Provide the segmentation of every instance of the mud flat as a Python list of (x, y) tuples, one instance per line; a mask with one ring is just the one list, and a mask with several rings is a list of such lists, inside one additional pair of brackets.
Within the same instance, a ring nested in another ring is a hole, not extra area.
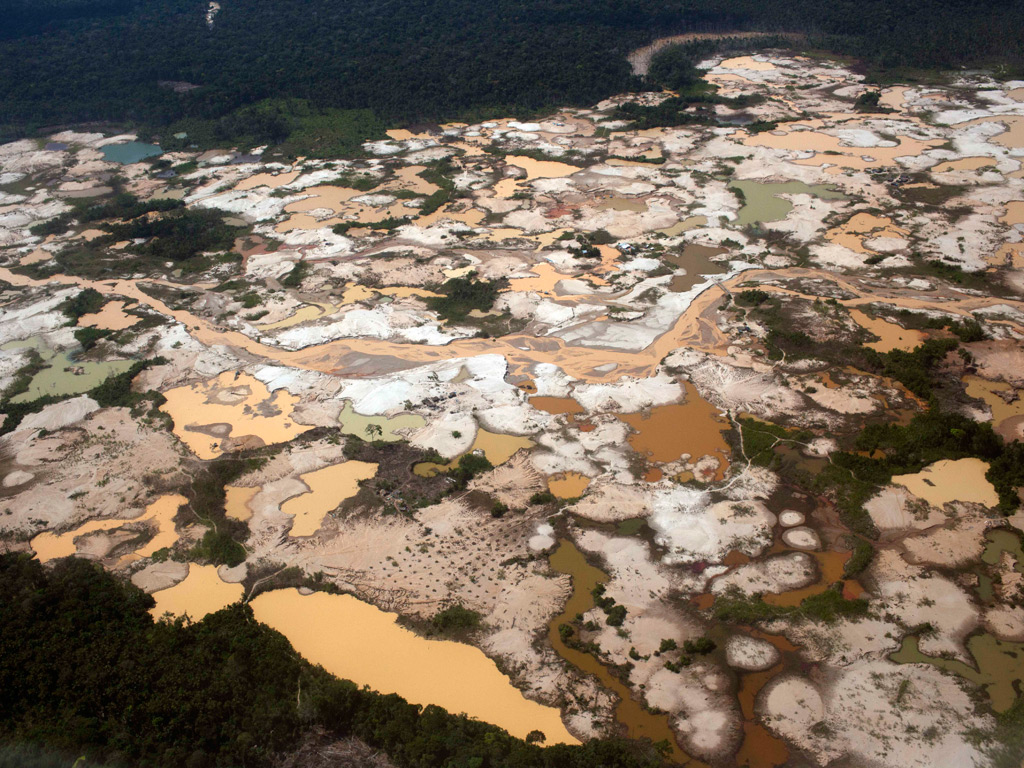
[(394, 692), (414, 704), (439, 706), (453, 713), (459, 713), (500, 726), (521, 739), (532, 731), (541, 730), (547, 745), (580, 743), (565, 727), (557, 709), (526, 699), (480, 650), (458, 642), (426, 640), (396, 624), (397, 614), (387, 613), (352, 596), (315, 593), (305, 596), (290, 588), (261, 594), (250, 603), (256, 619), (283, 633), (299, 653), (310, 662), (321, 665), (329, 672), (386, 694)]

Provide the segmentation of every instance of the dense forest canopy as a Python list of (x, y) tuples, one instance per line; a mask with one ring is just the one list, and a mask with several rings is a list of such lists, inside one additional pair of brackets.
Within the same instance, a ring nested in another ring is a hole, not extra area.
[(972, 64), (1018, 66), (1024, 59), (1024, 5), (1016, 0), (581, 0), (280, 0), (226, 0), (209, 27), (206, 0), (0, 0), (0, 92), (2, 135), (58, 124), (110, 119), (166, 127), (182, 119), (217, 120), (265, 99), (298, 98), (315, 110), (368, 109), (389, 122), (529, 111), (565, 104), (588, 104), (636, 85), (625, 54), (659, 36), (690, 31), (764, 30), (807, 33), (811, 44), (863, 57), (878, 65), (946, 68)]

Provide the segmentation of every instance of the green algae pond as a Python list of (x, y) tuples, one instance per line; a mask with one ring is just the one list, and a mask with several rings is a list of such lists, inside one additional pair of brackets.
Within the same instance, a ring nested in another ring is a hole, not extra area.
[(809, 185), (799, 181), (769, 183), (746, 180), (732, 181), (729, 187), (740, 192), (744, 203), (738, 214), (735, 224), (740, 227), (784, 220), (793, 208), (793, 204), (780, 195), (808, 194), (825, 200), (848, 200), (847, 196), (835, 190), (829, 185)]
[(77, 395), (87, 392), (100, 384), (109, 377), (127, 371), (134, 364), (134, 360), (96, 361), (76, 360), (71, 352), (57, 352), (48, 348), (37, 338), (12, 342), (0, 347), (0, 351), (8, 352), (23, 349), (34, 349), (46, 366), (34, 375), (27, 389), (13, 398), (12, 403), (26, 403), (44, 396), (65, 397)]

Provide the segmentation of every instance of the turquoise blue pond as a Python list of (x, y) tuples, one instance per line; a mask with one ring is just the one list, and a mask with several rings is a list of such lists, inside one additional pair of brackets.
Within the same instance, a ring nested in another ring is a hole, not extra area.
[(136, 163), (148, 158), (162, 155), (163, 151), (159, 146), (140, 142), (129, 142), (121, 144), (108, 145), (101, 148), (106, 160), (126, 164)]

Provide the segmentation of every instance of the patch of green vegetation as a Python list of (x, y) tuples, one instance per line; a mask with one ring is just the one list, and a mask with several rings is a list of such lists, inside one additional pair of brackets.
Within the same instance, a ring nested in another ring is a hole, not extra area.
[(133, 249), (137, 254), (161, 261), (182, 262), (206, 252), (225, 251), (233, 247), (234, 240), (238, 233), (238, 228), (225, 224), (220, 213), (211, 210), (181, 209), (168, 212), (158, 217), (139, 218), (126, 223), (108, 225), (111, 234), (95, 241), (97, 245), (107, 245), (124, 240), (145, 239), (149, 241)]
[(735, 588), (717, 598), (713, 610), (715, 618), (735, 624), (750, 625), (778, 619), (806, 619), (831, 624), (841, 618), (859, 618), (869, 615), (869, 601), (862, 599), (849, 600), (843, 597), (841, 585), (833, 585), (818, 594), (806, 598), (797, 606), (780, 606), (766, 603), (757, 596), (748, 596)]
[(483, 454), (467, 453), (460, 457), (458, 464), (446, 474), (454, 481), (453, 490), (464, 490), (472, 479), (479, 474), (494, 468), (491, 463)]
[(538, 505), (554, 503), (558, 500), (550, 491), (545, 490), (533, 493), (528, 501), (528, 505)]
[(248, 536), (249, 530), (246, 523), (226, 517), (225, 503), (226, 495), (225, 487), (244, 474), (257, 470), (265, 463), (266, 458), (262, 456), (241, 457), (232, 455), (226, 455), (200, 465), (187, 485), (181, 491), (188, 501), (183, 509), (201, 523), (209, 528), (201, 540), (189, 553), (189, 559), (217, 564), (226, 564), (232, 567), (245, 560), (246, 553), (242, 544)]
[(956, 350), (960, 343), (955, 339), (940, 339), (935, 338), (927, 340), (910, 352), (897, 349), (878, 355), (883, 374), (900, 382), (912, 392), (922, 398), (928, 398), (932, 395), (933, 371), (949, 352)]
[(109, 330), (90, 327), (75, 328), (74, 335), (75, 338), (82, 347), (84, 351), (88, 351), (94, 347), (98, 341), (108, 337), (113, 333)]
[(336, 234), (345, 235), (352, 229), (357, 228), (367, 228), (375, 230), (380, 230), (391, 231), (410, 222), (410, 217), (402, 217), (400, 218), (390, 217), (374, 222), (344, 222), (337, 224), (332, 227), (332, 231)]
[[(268, 98), (233, 109), (216, 118), (188, 117), (172, 123), (161, 138), (161, 146), (168, 151), (192, 148), (211, 149), (233, 144), (244, 148), (270, 144), (265, 156), (325, 158), (356, 157), (364, 155), (362, 145), (366, 141), (385, 138), (386, 125), (369, 109), (341, 109), (321, 106), (303, 98)], [(174, 138), (177, 133), (187, 134), (183, 139)]]
[(870, 539), (878, 539), (879, 532), (864, 505), (878, 491), (878, 484), (861, 478), (846, 465), (839, 454), (833, 454), (831, 462), (814, 478), (813, 485), (817, 492), (829, 492), (833, 497), (842, 523), (852, 532)]
[(813, 436), (809, 433), (787, 429), (778, 425), (763, 422), (749, 418), (739, 418), (744, 453), (753, 464), (768, 467), (772, 465), (775, 457), (773, 449), (780, 441), (807, 441)]
[(879, 113), (889, 113), (894, 110), (880, 105), (881, 92), (876, 90), (874, 91), (866, 91), (859, 96), (856, 101), (854, 106), (856, 111), (860, 112)]
[(928, 208), (939, 208), (944, 206), (952, 199), (961, 196), (966, 191), (966, 187), (959, 185), (937, 185), (930, 181), (929, 177), (925, 174), (918, 175), (911, 175), (911, 181), (922, 183), (898, 186), (894, 192), (894, 198), (905, 204), (914, 204)]
[(854, 578), (864, 572), (871, 563), (875, 555), (875, 551), (874, 547), (870, 542), (859, 538), (855, 541), (852, 554), (850, 558), (846, 563), (844, 567), (844, 575), (848, 578)]
[(232, 538), (231, 534), (209, 529), (189, 553), (189, 559), (202, 562), (208, 562), (214, 564), (225, 564), (230, 567), (238, 565), (246, 559), (246, 552), (243, 546)]
[(178, 766), (240, 766), (270, 768), (306, 738), (323, 731), (332, 739), (355, 737), (388, 754), (397, 768), (428, 768), (441, 765), (495, 768), (655, 768), (662, 763), (650, 744), (614, 739), (542, 748), (514, 738), (497, 727), (431, 706), (410, 705), (396, 695), (383, 695), (335, 677), (302, 659), (281, 634), (256, 621), (249, 606), (239, 603), (195, 621), (155, 621), (149, 614), (154, 599), (90, 561), (70, 557), (46, 568), (25, 554), (0, 554), (0, 677), (5, 695), (0, 698), (0, 738), (6, 745), (28, 742), (98, 762), (110, 759), (121, 765)]
[(31, 234), (40, 237), (62, 234), (72, 227), (75, 222), (90, 223), (108, 219), (119, 219), (130, 220), (154, 211), (160, 212), (173, 210), (184, 207), (183, 201), (168, 199), (161, 199), (141, 201), (132, 193), (118, 192), (101, 204), (71, 199), (72, 210), (60, 214), (48, 220), (30, 227)]
[(840, 618), (858, 618), (866, 616), (869, 612), (869, 602), (864, 599), (847, 599), (843, 597), (841, 587), (837, 588), (833, 586), (818, 594), (805, 598), (797, 609), (798, 614), (804, 618), (829, 624), (833, 623)]
[(449, 202), (454, 197), (455, 189), (455, 182), (449, 177), (456, 171), (449, 157), (431, 164), (418, 174), (422, 178), (440, 188), (427, 197), (419, 210), (422, 216), (430, 215)]
[[(748, 289), (733, 294), (733, 299), (736, 305), (748, 307), (755, 307), (763, 304), (771, 299), (771, 295), (766, 291), (759, 289)], [(735, 191), (742, 193), (737, 187)]]
[(665, 156), (653, 157), (646, 157), (642, 155), (631, 156), (609, 155), (607, 159), (613, 159), (630, 162), (658, 165), (664, 164), (666, 160)]
[(383, 179), (370, 173), (346, 172), (324, 183), (329, 185), (355, 189), (360, 191), (367, 192), (375, 188), (383, 183)]
[(431, 625), (438, 633), (450, 633), (458, 631), (474, 630), (481, 625), (482, 617), (480, 613), (466, 608), (462, 605), (457, 603), (439, 611), (431, 619)]
[(81, 207), (76, 216), (83, 224), (110, 219), (120, 219), (129, 220), (154, 212), (165, 212), (185, 207), (181, 200), (167, 199), (153, 199), (142, 201), (130, 193), (122, 192), (116, 194), (104, 202)]
[(298, 288), (301, 284), (303, 280), (308, 274), (310, 270), (308, 262), (299, 260), (293, 266), (279, 281), (282, 286), (288, 288)]
[(71, 766), (75, 768), (115, 768), (115, 766), (87, 760), (76, 752), (62, 752), (49, 749), (41, 745), (29, 743), (17, 743), (0, 746), (0, 768), (67, 768)]
[(605, 591), (605, 584), (599, 583), (592, 589), (592, 594), (596, 606), (600, 608), (606, 615), (606, 625), (616, 627), (622, 626), (627, 616), (627, 609), (622, 605), (617, 603), (613, 598), (606, 596)]
[(86, 288), (71, 298), (64, 302), (61, 308), (68, 317), (76, 321), (84, 315), (99, 312), (105, 302), (103, 295), (98, 291), (92, 288)]
[(717, 645), (708, 637), (700, 637), (695, 640), (688, 639), (683, 642), (683, 651), (688, 654), (695, 655), (707, 655), (713, 652)]
[(490, 310), (502, 289), (508, 284), (506, 280), (485, 281), (477, 279), (475, 271), (463, 277), (450, 279), (440, 286), (434, 287), (435, 292), (444, 294), (440, 297), (429, 297), (425, 299), (427, 306), (445, 320), (452, 322), (464, 321), (471, 311), (476, 310), (483, 312)]
[(959, 321), (949, 317), (934, 317), (921, 313), (912, 312), (908, 310), (902, 310), (896, 313), (900, 324), (906, 328), (918, 330), (929, 329), (947, 329), (959, 338), (961, 342), (966, 343), (981, 341), (989, 337), (984, 328), (975, 318), (969, 318)]

